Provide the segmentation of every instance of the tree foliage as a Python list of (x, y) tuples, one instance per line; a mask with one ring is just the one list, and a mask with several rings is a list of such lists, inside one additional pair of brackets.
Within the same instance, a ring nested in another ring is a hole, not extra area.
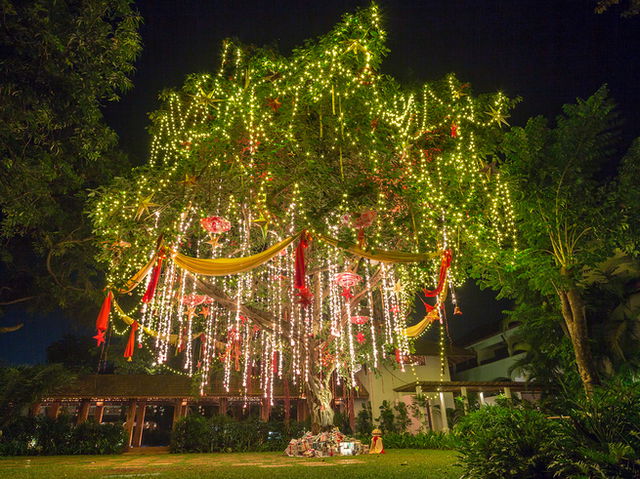
[(0, 426), (5, 425), (19, 414), (25, 412), (23, 409), (30, 406), (46, 395), (57, 391), (64, 387), (74, 379), (74, 375), (59, 364), (51, 364), (42, 366), (25, 366), (0, 368)]
[[(192, 374), (199, 363), (206, 382), (208, 363), (223, 361), (228, 384), (231, 368), (243, 375), (245, 385), (253, 363), (263, 377), (293, 374), (313, 390), (310, 398), (322, 396), (328, 403), (319, 405), (317, 411), (330, 411), (327, 386), (334, 371), (356, 385), (354, 375), (360, 364), (378, 365), (378, 359), (401, 363), (410, 350), (404, 327), (413, 307), (415, 291), (437, 284), (443, 250), (453, 250), (453, 267), (442, 283), (461, 283), (472, 262), (489, 260), (489, 243), (506, 248), (513, 246), (514, 229), (509, 191), (496, 168), (495, 151), (513, 101), (500, 93), (474, 95), (470, 86), (451, 75), (413, 90), (378, 72), (388, 47), (379, 9), (376, 4), (346, 16), (326, 35), (308, 42), (285, 57), (269, 49), (249, 47), (230, 41), (223, 43), (220, 68), (214, 73), (190, 75), (182, 88), (163, 93), (164, 106), (152, 114), (150, 163), (96, 191), (91, 212), (96, 235), (106, 246), (98, 257), (108, 265), (107, 287), (117, 292), (147, 263), (161, 242), (168, 259), (152, 303), (134, 306), (121, 294), (125, 309), (156, 335), (157, 363), (167, 362), (171, 333), (184, 356), (184, 368)], [(293, 247), (258, 268), (226, 276), (206, 275), (176, 264), (177, 254), (200, 258), (228, 258), (253, 256), (305, 229), (313, 239), (306, 253), (308, 290), (294, 284)], [(347, 251), (355, 246), (375, 255), (390, 251), (421, 254), (422, 261), (402, 264), (370, 261)], [(199, 354), (190, 339), (201, 332), (223, 344)], [(336, 285), (340, 272), (359, 276), (351, 292)], [(206, 221), (226, 219), (224, 231), (206, 230)], [(278, 357), (277, 369), (268, 365), (268, 358)], [(365, 322), (351, 321), (358, 314)]]
[(524, 128), (515, 128), (506, 136), (502, 147), (506, 157), (500, 169), (512, 184), (521, 248), (514, 256), (497, 263), (496, 268), (485, 277), (486, 282), (501, 290), (502, 294), (519, 299), (521, 304), (515, 315), (524, 321), (532, 321), (532, 299), (542, 304), (539, 321), (545, 314), (557, 318), (572, 344), (577, 367), (587, 390), (599, 381), (590, 343), (593, 337), (589, 328), (589, 293), (594, 272), (620, 250), (637, 256), (638, 187), (633, 185), (632, 173), (638, 170), (637, 146), (632, 147), (620, 162), (616, 132), (620, 125), (613, 101), (609, 98), (606, 87), (601, 87), (592, 97), (564, 107), (554, 126), (541, 117), (532, 118)]
[(133, 63), (141, 48), (137, 29), (141, 19), (132, 8), (130, 0), (41, 0), (26, 2), (1, 0), (0, 43), (2, 49), (0, 93), (0, 239), (2, 243), (0, 298), (1, 304), (13, 304), (29, 300), (41, 308), (56, 305), (78, 305), (84, 294), (92, 291), (97, 274), (93, 261), (95, 246), (89, 239), (91, 232), (83, 213), (87, 189), (101, 184), (127, 165), (126, 160), (117, 148), (117, 136), (104, 122), (101, 107), (107, 102), (118, 100), (120, 93), (131, 87), (130, 76), (134, 68)]

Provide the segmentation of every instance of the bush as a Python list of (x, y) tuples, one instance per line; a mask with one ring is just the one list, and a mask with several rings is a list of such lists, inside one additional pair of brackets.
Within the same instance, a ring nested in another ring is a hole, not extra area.
[(91, 420), (79, 425), (74, 425), (70, 418), (64, 416), (54, 420), (46, 417), (39, 416), (34, 418), (18, 417), (4, 428), (0, 437), (0, 455), (54, 455), (101, 454), (114, 454), (123, 452), (126, 442), (126, 437), (124, 429), (121, 425), (107, 424), (99, 424)]
[(562, 423), (561, 428), (563, 439), (561, 443), (562, 447), (552, 465), (557, 477), (570, 478), (586, 477), (595, 478), (631, 478), (640, 477), (640, 384), (625, 385), (618, 383), (596, 391), (589, 401), (575, 402), (570, 413), (570, 418)]
[(406, 433), (388, 433), (383, 436), (383, 444), (386, 449), (455, 449), (455, 441), (453, 436), (442, 432), (430, 431), (425, 433), (412, 434)]
[(290, 439), (302, 436), (306, 428), (304, 424), (292, 422), (288, 426), (283, 422), (263, 422), (256, 419), (250, 419), (243, 421), (237, 421), (227, 416), (219, 415), (208, 418), (193, 414), (180, 420), (177, 424), (172, 435), (170, 447), (171, 452), (179, 453), (190, 452), (245, 452), (268, 451), (283, 451), (289, 443)]
[(371, 406), (369, 402), (365, 402), (364, 406), (358, 413), (356, 417), (356, 429), (357, 433), (365, 435), (370, 435), (373, 429), (373, 422), (372, 417)]
[(534, 478), (538, 479), (552, 477), (549, 466), (554, 459), (559, 436), (559, 425), (548, 419), (538, 411), (522, 407), (485, 406), (461, 419), (454, 429), (458, 445), (459, 457), (465, 472), (463, 477), (492, 479), (515, 478), (521, 479)]

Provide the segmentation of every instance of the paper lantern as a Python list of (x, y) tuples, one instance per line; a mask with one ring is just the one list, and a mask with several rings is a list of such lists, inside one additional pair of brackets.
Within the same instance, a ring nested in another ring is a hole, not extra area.
[(350, 319), (352, 324), (362, 325), (367, 323), (368, 322), (370, 318), (367, 316), (352, 316)]
[(200, 221), (202, 227), (207, 231), (214, 234), (220, 234), (230, 230), (231, 228), (231, 223), (223, 217), (217, 216), (209, 216), (211, 217), (202, 218)]

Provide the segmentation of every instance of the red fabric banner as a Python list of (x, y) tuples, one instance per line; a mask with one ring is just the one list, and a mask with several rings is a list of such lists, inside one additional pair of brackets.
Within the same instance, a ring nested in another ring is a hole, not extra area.
[(295, 252), (294, 288), (300, 290), (295, 294), (301, 298), (298, 302), (303, 308), (307, 308), (312, 302), (314, 296), (306, 285), (306, 274), (305, 255), (304, 250), (309, 246), (309, 237), (306, 231), (302, 231), (298, 245)]
[(426, 297), (435, 297), (439, 295), (443, 288), (445, 283), (448, 270), (451, 264), (452, 259), (452, 255), (451, 250), (443, 250), (443, 255), (440, 268), (439, 277), (438, 283), (436, 289), (432, 290), (423, 289), (423, 292)]
[(123, 356), (129, 360), (127, 361), (131, 361), (135, 348), (135, 339), (136, 333), (138, 329), (139, 323), (135, 320), (130, 327), (130, 331), (128, 340)]
[(306, 277), (305, 256), (304, 251), (308, 246), (308, 240), (307, 233), (303, 231), (300, 237), (298, 245), (295, 251), (295, 263), (294, 286), (297, 289), (302, 290), (306, 288)]
[(153, 299), (155, 292), (159, 279), (162, 267), (163, 256), (161, 253), (158, 257), (156, 266), (154, 268), (151, 279), (146, 290), (145, 294), (142, 299), (142, 303), (149, 303)]
[(108, 327), (109, 316), (111, 308), (111, 304), (113, 296), (113, 292), (109, 291), (102, 304), (100, 311), (96, 320), (96, 326), (97, 334), (93, 338), (97, 340), (97, 346), (99, 346), (105, 342), (104, 334)]

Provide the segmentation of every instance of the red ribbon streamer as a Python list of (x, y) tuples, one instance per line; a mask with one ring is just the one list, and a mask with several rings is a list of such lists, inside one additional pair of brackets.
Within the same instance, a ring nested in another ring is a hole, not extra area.
[(135, 338), (136, 332), (138, 329), (139, 322), (135, 321), (130, 325), (130, 331), (128, 340), (123, 356), (130, 361), (132, 356), (133, 356), (135, 343)]
[(423, 292), (426, 297), (435, 297), (439, 295), (443, 288), (446, 280), (447, 272), (451, 264), (452, 259), (452, 255), (451, 250), (446, 249), (448, 250), (444, 250), (440, 268), (439, 277), (438, 283), (436, 289), (432, 290), (423, 289)]
[(111, 308), (111, 303), (113, 296), (113, 292), (109, 291), (102, 304), (100, 311), (96, 320), (96, 325), (97, 335), (93, 337), (97, 340), (97, 346), (105, 342), (104, 333), (108, 327), (109, 316)]
[(308, 246), (308, 242), (307, 233), (303, 231), (300, 238), (298, 245), (295, 252), (295, 261), (294, 288), (301, 290), (306, 288), (306, 277), (305, 258), (304, 251)]
[(159, 255), (157, 263), (153, 270), (152, 277), (149, 283), (146, 291), (142, 299), (142, 303), (149, 303), (153, 299), (159, 279), (162, 267), (163, 255)]

